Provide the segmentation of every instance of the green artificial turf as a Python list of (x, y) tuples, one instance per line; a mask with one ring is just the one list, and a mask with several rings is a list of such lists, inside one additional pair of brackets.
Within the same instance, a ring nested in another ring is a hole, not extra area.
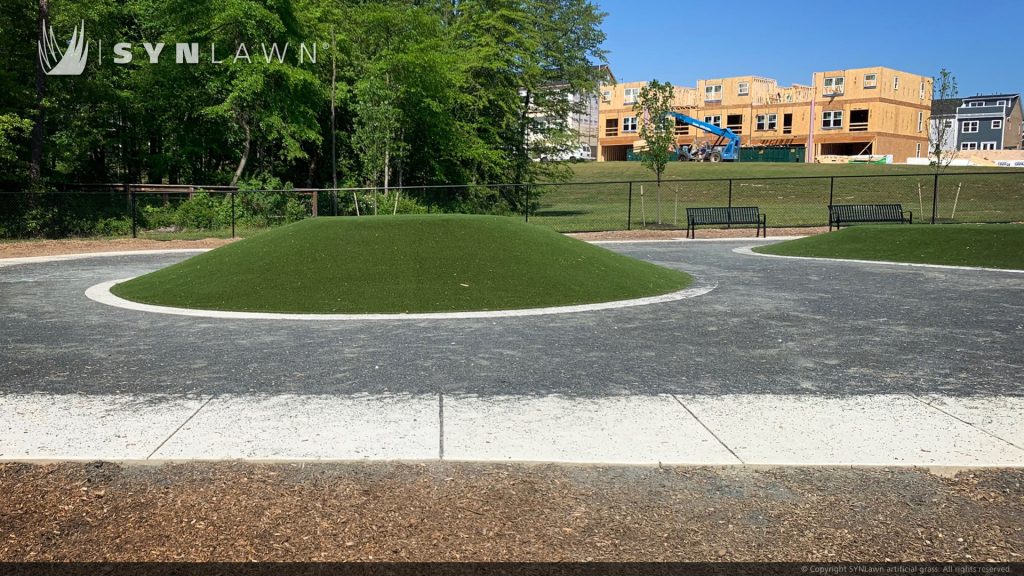
[(685, 288), (692, 281), (688, 275), (615, 253), (512, 218), (484, 216), (426, 215), (369, 217), (317, 218), (274, 229), (115, 286), (111, 292), (125, 299), (166, 306), (241, 311), (327, 313), (404, 313), (517, 309), (591, 303), (658, 295)]
[(978, 225), (893, 225), (855, 226), (838, 231), (755, 248), (756, 252), (777, 255), (872, 260), (1015, 269), (1024, 269), (1024, 224), (982, 224)]

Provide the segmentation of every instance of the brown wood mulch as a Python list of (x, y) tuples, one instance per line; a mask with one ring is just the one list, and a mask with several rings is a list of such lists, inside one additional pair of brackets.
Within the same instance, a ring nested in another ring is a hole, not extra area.
[(596, 466), (432, 463), (286, 464), (212, 463), (123, 467), (109, 463), (0, 464), (0, 561), (46, 560), (103, 561), (700, 561), (1023, 561), (1024, 547), (1024, 470), (963, 472), (951, 478), (909, 469), (612, 467)]
[(165, 241), (146, 239), (76, 239), (0, 242), (0, 258), (8, 258), (122, 251), (217, 248), (235, 240), (229, 239), (210, 238), (198, 240), (169, 240)]

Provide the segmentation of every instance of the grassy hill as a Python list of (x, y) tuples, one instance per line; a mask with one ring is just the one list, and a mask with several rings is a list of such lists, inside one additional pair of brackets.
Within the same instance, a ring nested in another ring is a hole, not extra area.
[(429, 215), (313, 219), (278, 228), (115, 286), (113, 292), (122, 298), (152, 304), (191, 308), (243, 311), (328, 313), (399, 313), (516, 309), (611, 301), (663, 294), (685, 288), (692, 280), (686, 274), (631, 258), (510, 218), (482, 216)]

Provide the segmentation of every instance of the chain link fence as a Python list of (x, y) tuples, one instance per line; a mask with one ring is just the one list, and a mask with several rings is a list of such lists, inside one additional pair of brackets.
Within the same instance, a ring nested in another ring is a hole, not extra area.
[(910, 175), (785, 177), (646, 181), (593, 182), (373, 188), (249, 190), (210, 186), (124, 185), (77, 186), (44, 193), (0, 192), (0, 238), (115, 236), (171, 238), (248, 235), (257, 231), (311, 217), (439, 213), (494, 214), (513, 216), (563, 232), (615, 231), (637, 229), (685, 229), (687, 207), (757, 206), (766, 215), (769, 227), (827, 227), (829, 204), (901, 204), (904, 210), (912, 211), (915, 223), (989, 223), (1024, 222), (1024, 171), (1008, 172), (994, 171)]
[(788, 177), (681, 180), (613, 182), (555, 184), (533, 187), (544, 192), (536, 200), (529, 221), (565, 232), (609, 231), (633, 229), (674, 229), (686, 227), (686, 209), (699, 207), (756, 206), (767, 215), (768, 227), (819, 227), (828, 225), (828, 205), (833, 204), (901, 204), (904, 210), (912, 211), (915, 223), (995, 223), (1024, 222), (1024, 172), (994, 172), (987, 172), (905, 175)]

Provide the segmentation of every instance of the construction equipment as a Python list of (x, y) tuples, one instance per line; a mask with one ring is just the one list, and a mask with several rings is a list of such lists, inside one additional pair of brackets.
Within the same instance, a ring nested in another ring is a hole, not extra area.
[(685, 147), (679, 146), (679, 161), (705, 161), (709, 162), (738, 161), (740, 156), (740, 137), (729, 129), (720, 127), (677, 112), (669, 112), (669, 115), (686, 125), (694, 126), (717, 137), (715, 141), (708, 146), (705, 142), (696, 152), (691, 151)]

